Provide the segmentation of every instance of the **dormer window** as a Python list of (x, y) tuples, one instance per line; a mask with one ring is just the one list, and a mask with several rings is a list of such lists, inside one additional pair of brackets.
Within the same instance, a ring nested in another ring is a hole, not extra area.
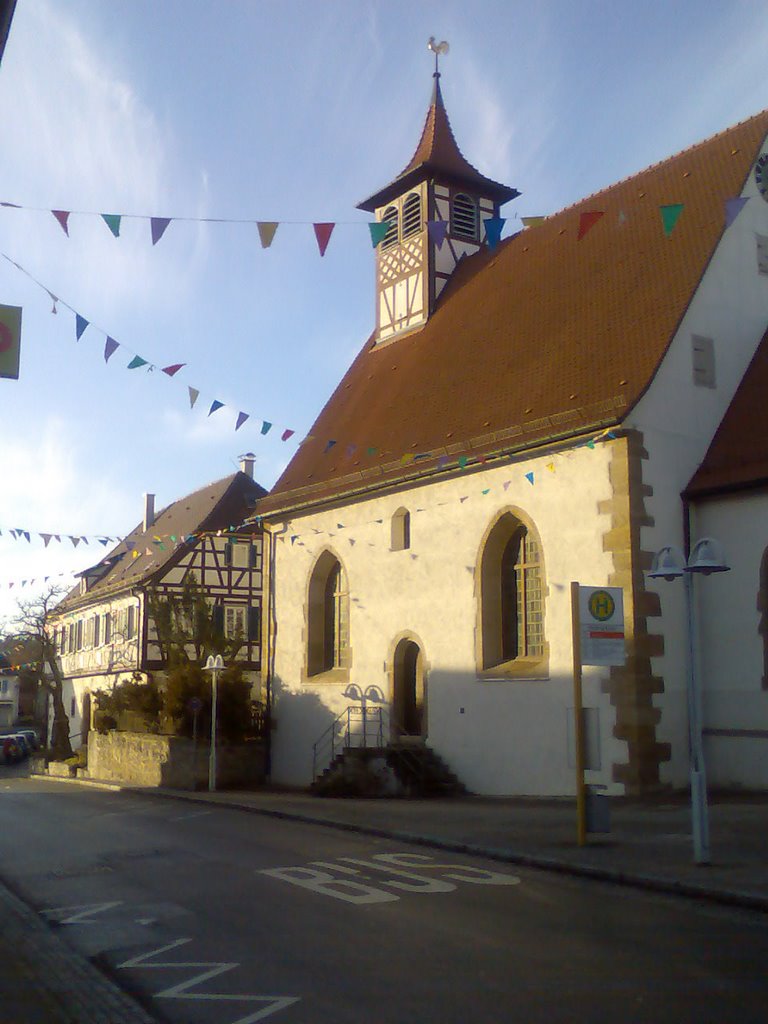
[(421, 205), (421, 199), (418, 193), (411, 193), (406, 198), (403, 205), (403, 210), (402, 233), (404, 239), (420, 232), (422, 228)]
[(450, 231), (453, 236), (477, 241), (478, 231), (478, 214), (476, 201), (467, 194), (459, 193), (454, 196), (451, 209)]
[(397, 244), (399, 235), (398, 226), (398, 212), (396, 206), (390, 206), (384, 212), (382, 218), (382, 222), (387, 222), (388, 227), (381, 244), (381, 249), (387, 249), (392, 247)]

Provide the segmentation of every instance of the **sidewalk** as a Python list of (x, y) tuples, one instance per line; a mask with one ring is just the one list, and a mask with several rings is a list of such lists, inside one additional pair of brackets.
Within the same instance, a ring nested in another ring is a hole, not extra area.
[[(303, 792), (272, 789), (195, 793), (85, 780), (55, 779), (64, 785), (91, 786), (164, 799), (230, 807), (244, 812), (320, 825), (523, 865), (760, 910), (768, 913), (768, 796), (712, 798), (710, 804), (712, 865), (696, 867), (692, 862), (690, 809), (685, 799), (675, 796), (649, 801), (614, 800), (611, 805), (611, 833), (590, 836), (587, 847), (577, 847), (574, 802), (566, 800), (526, 800), (465, 797), (426, 800), (348, 799), (318, 798)], [(4, 1024), (154, 1024), (153, 1019), (93, 966), (68, 947), (41, 919), (0, 884), (0, 1018)]]

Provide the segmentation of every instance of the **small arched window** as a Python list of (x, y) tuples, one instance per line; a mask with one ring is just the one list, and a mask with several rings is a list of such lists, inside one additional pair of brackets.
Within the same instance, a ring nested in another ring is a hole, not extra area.
[(544, 661), (546, 653), (544, 630), (544, 584), (539, 541), (532, 528), (527, 526), (510, 513), (505, 513), (489, 533), (483, 552), (481, 566), (481, 601), (482, 669), (489, 669), (509, 663), (524, 661), (527, 665)]
[(393, 514), (391, 525), (391, 549), (394, 551), (404, 550), (410, 548), (410, 514), (408, 510), (404, 508), (400, 508)]
[(398, 224), (398, 212), (396, 206), (390, 206), (384, 212), (382, 218), (382, 222), (387, 222), (388, 227), (381, 244), (381, 249), (387, 249), (397, 244), (399, 235)]
[(326, 551), (319, 558), (312, 575), (309, 588), (307, 674), (313, 675), (344, 667), (348, 664), (349, 631), (348, 597), (345, 573), (340, 563), (331, 553)]
[(452, 235), (477, 241), (478, 231), (478, 214), (476, 201), (467, 194), (460, 193), (454, 196), (451, 208), (451, 220), (450, 229)]
[(421, 207), (421, 198), (418, 193), (412, 193), (407, 196), (403, 205), (402, 233), (404, 239), (421, 231), (422, 226)]

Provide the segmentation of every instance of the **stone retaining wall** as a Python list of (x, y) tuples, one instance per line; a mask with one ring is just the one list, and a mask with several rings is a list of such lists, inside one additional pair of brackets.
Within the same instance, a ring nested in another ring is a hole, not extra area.
[[(209, 745), (198, 743), (196, 751), (191, 740), (179, 737), (111, 731), (102, 735), (91, 730), (88, 739), (88, 775), (95, 779), (190, 790), (207, 787)], [(249, 741), (239, 745), (220, 745), (217, 750), (217, 786), (221, 788), (258, 784), (264, 781), (264, 744), (260, 741)]]

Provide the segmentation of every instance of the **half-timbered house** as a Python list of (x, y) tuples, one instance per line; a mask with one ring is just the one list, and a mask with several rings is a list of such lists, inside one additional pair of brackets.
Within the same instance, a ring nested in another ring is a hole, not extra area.
[(253, 458), (245, 456), (240, 471), (180, 499), (156, 513), (154, 495), (145, 495), (143, 521), (99, 562), (80, 574), (80, 582), (57, 606), (51, 620), (57, 653), (67, 688), (66, 703), (74, 745), (85, 740), (91, 721), (91, 694), (130, 678), (162, 672), (164, 661), (161, 640), (151, 613), (151, 596), (180, 595), (187, 584), (193, 583), (203, 591), (212, 617), (229, 643), (241, 642), (233, 658), (258, 690), (261, 664), (262, 532), (259, 524), (242, 525), (266, 491), (253, 480)]

